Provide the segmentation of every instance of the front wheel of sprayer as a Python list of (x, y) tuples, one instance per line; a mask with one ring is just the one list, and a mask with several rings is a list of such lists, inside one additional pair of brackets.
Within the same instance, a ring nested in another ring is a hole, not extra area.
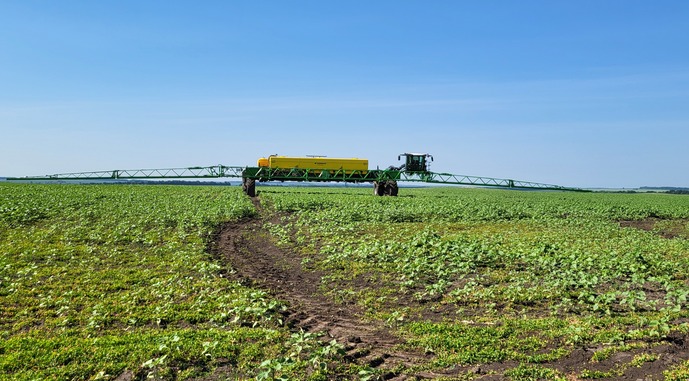
[(249, 196), (250, 197), (255, 197), (256, 195), (255, 184), (256, 180), (254, 179), (247, 178), (243, 178), (242, 183), (242, 188), (245, 194)]
[(398, 186), (396, 181), (392, 180), (385, 182), (385, 185), (384, 194), (390, 196), (397, 196), (398, 194)]
[(374, 181), (373, 184), (374, 188), (373, 193), (375, 196), (383, 196), (384, 194), (385, 184), (384, 180), (383, 182)]
[(373, 182), (374, 186), (374, 195), (379, 196), (398, 196), (398, 187), (397, 182), (393, 180), (388, 181), (379, 181), (381, 182), (375, 181)]

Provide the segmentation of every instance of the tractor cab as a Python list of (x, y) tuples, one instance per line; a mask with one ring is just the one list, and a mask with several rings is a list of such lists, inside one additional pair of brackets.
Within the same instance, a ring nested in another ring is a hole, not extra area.
[(403, 153), (398, 156), (398, 160), (401, 160), (401, 156), (405, 156), (405, 163), (402, 167), (405, 171), (410, 172), (429, 172), (429, 165), (428, 160), (433, 161), (432, 155), (424, 153)]

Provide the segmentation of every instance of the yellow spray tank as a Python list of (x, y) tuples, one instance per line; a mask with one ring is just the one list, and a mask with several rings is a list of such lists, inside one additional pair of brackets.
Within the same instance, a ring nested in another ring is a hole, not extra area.
[(310, 157), (296, 157), (272, 155), (267, 158), (262, 158), (258, 159), (258, 167), (268, 167), (272, 169), (281, 168), (281, 169), (294, 168), (307, 169), (311, 170), (315, 173), (319, 173), (323, 171), (339, 171), (343, 170), (346, 174), (356, 171), (368, 171), (368, 159), (352, 158), (346, 158)]

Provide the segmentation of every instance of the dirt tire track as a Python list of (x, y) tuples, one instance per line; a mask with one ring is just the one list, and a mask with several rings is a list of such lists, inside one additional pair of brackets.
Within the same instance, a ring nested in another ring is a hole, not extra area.
[[(237, 273), (226, 275), (235, 277), (242, 283), (263, 289), (290, 305), (284, 316), (284, 321), (294, 332), (326, 333), (322, 339), (328, 341), (334, 339), (345, 347), (346, 352), (345, 361), (373, 367), (383, 372), (382, 378), (387, 380), (424, 379), (459, 376), (468, 372), (483, 381), (506, 380), (503, 372), (518, 365), (513, 361), (467, 366), (455, 366), (439, 372), (430, 371), (410, 372), (405, 370), (414, 365), (428, 364), (433, 356), (399, 349), (404, 341), (391, 333), (382, 323), (367, 321), (362, 319), (363, 312), (357, 306), (338, 304), (324, 296), (319, 289), (323, 273), (312, 270), (304, 270), (301, 255), (278, 248), (273, 242), (269, 233), (264, 226), (265, 221), (260, 216), (225, 224), (218, 233), (210, 251)], [(658, 360), (624, 370), (624, 375), (605, 379), (612, 380), (662, 380), (663, 372), (689, 357), (688, 335), (676, 335), (650, 352), (659, 355)], [(607, 371), (614, 368), (618, 357), (631, 355), (626, 353), (618, 354), (609, 360), (598, 363), (591, 363), (592, 352), (577, 348), (569, 356), (544, 364), (567, 375), (567, 379), (578, 380), (577, 375), (584, 369)], [(259, 199), (255, 196), (252, 200), (260, 215), (264, 215)], [(275, 218), (270, 222), (279, 223), (279, 219)]]
[[(345, 360), (361, 365), (367, 365), (383, 371), (383, 379), (404, 380), (411, 376), (404, 373), (404, 369), (427, 362), (429, 357), (423, 354), (404, 351), (397, 347), (405, 342), (394, 335), (381, 324), (361, 319), (362, 312), (357, 306), (336, 304), (319, 293), (322, 272), (303, 270), (301, 257), (295, 253), (283, 251), (273, 243), (260, 218), (253, 218), (225, 224), (220, 231), (213, 249), (223, 262), (236, 271), (235, 275), (241, 282), (264, 289), (277, 298), (287, 302), (289, 306), (283, 320), (292, 330), (325, 334), (328, 341), (334, 339), (346, 348)], [(429, 374), (415, 374), (415, 379), (428, 378)], [(261, 210), (255, 197), (254, 204)]]

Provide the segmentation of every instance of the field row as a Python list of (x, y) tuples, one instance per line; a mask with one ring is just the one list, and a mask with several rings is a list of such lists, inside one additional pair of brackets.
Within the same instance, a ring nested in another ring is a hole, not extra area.
[[(371, 319), (383, 320), (405, 337), (409, 346), (436, 355), (428, 366), (439, 371), (459, 365), (486, 364), (511, 361), (518, 365), (512, 378), (523, 368), (551, 375), (545, 379), (569, 376), (583, 378), (620, 377), (632, 367), (643, 375), (643, 364), (660, 361), (662, 351), (672, 352), (677, 348), (658, 348), (672, 338), (683, 338), (689, 330), (687, 308), (689, 289), (689, 198), (663, 195), (582, 194), (555, 192), (524, 192), (444, 188), (408, 190), (399, 199), (370, 198), (364, 193), (335, 194), (301, 190), (265, 192), (261, 196), (279, 212), (287, 213), (282, 222), (271, 227), (283, 245), (299, 250), (309, 262), (325, 272), (322, 289), (337, 300), (363, 307)], [(563, 365), (582, 348), (592, 351), (591, 364), (567, 368)], [(623, 352), (630, 353), (628, 365), (597, 370), (601, 362)], [(687, 365), (667, 374), (667, 379), (682, 379)]]
[(300, 257), (304, 267), (322, 272), (321, 293), (340, 305), (353, 305), (364, 311), (363, 321), (382, 322), (405, 343), (403, 349), (429, 355), (429, 362), (398, 371), (410, 374), (427, 371), (454, 375), (455, 379), (477, 379), (495, 372), (505, 380), (627, 378), (647, 374), (655, 380), (684, 380), (689, 374), (689, 353), (681, 344), (688, 340), (689, 250), (689, 198), (684, 196), (512, 191), (447, 188), (405, 189), (398, 198), (372, 197), (369, 189), (317, 188), (261, 188), (261, 215), (239, 188), (107, 185), (30, 185), (0, 184), (0, 379), (114, 379), (118, 377), (188, 379), (220, 374), (237, 379), (374, 379), (380, 371), (344, 360), (341, 343), (320, 340), (318, 335), (288, 328), (281, 319), (289, 305), (262, 290), (241, 285), (233, 275), (233, 268), (210, 249), (215, 234), (226, 221), (263, 218), (265, 229), (284, 252)]
[(23, 185), (2, 184), (0, 191), (0, 380), (70, 379), (114, 379), (122, 375), (135, 378), (182, 379), (201, 376), (220, 368), (242, 379), (271, 377), (277, 363), (294, 378), (318, 378), (329, 372), (324, 368), (338, 352), (338, 348), (320, 341), (314, 336), (294, 334), (282, 324), (280, 313), (286, 306), (263, 291), (245, 287), (225, 276), (231, 269), (208, 252), (207, 248), (220, 223), (255, 215), (255, 208), (239, 189), (218, 187)]

